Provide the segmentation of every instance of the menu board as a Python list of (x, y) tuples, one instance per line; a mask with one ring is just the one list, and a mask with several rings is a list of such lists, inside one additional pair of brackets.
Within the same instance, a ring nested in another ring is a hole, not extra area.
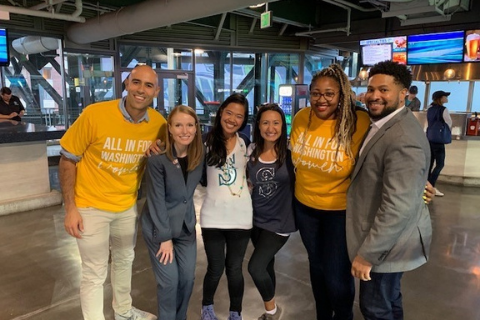
[(391, 60), (402, 64), (406, 64), (406, 36), (401, 36), (397, 37), (391, 37), (375, 39), (365, 40), (360, 41), (362, 55), (362, 59), (363, 65), (367, 66), (371, 66), (377, 63), (382, 61)]

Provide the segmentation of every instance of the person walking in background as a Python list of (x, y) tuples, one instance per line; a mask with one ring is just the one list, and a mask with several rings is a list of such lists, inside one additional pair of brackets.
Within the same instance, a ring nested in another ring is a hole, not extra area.
[(248, 100), (242, 94), (234, 93), (223, 102), (217, 111), (213, 127), (206, 137), (206, 193), (200, 214), (200, 223), (208, 265), (207, 270), (203, 283), (203, 295), (201, 315), (201, 320), (217, 320), (214, 310), (214, 296), (221, 277), (225, 269), (227, 278), (230, 301), (229, 314), (228, 320), (241, 320), (242, 303), (244, 291), (244, 280), (242, 270), (242, 266), (252, 227), (252, 201), (248, 189), (246, 175), (248, 139), (242, 137), (238, 132), (246, 126), (248, 118)]
[(279, 320), (282, 313), (281, 307), (276, 304), (275, 297), (276, 278), (274, 266), (276, 253), (282, 248), (287, 241), (291, 233), (296, 231), (293, 204), (295, 174), (290, 151), (287, 147), (287, 135), (285, 115), (280, 107), (276, 104), (266, 104), (259, 108), (256, 118), (253, 136), (253, 142), (249, 147), (248, 177), (250, 186), (252, 190), (253, 216), (253, 227), (251, 237), (254, 248), (248, 267), (249, 272), (264, 302), (265, 312), (257, 320)]
[(82, 262), (82, 277), (80, 287), (80, 300), (84, 320), (105, 320), (103, 309), (103, 287), (108, 271), (109, 257), (111, 252), (111, 279), (115, 320), (152, 320), (157, 318), (153, 315), (132, 307), (131, 289), (132, 269), (137, 227), (137, 215), (136, 200), (145, 162), (144, 153), (151, 143), (159, 138), (165, 142), (165, 119), (156, 111), (149, 107), (159, 91), (156, 73), (150, 66), (136, 66), (125, 82), (127, 95), (124, 99), (93, 104), (87, 107), (64, 135), (60, 142), (62, 148), (59, 169), (60, 180), (66, 214), (64, 224), (66, 231), (72, 236), (76, 238)]
[(405, 100), (405, 106), (409, 108), (410, 108), (411, 111), (420, 111), (421, 105), (421, 104), (420, 100), (416, 97), (418, 93), (418, 87), (413, 85), (409, 88), (409, 92)]
[(372, 122), (372, 126), (363, 143), (357, 163), (351, 177), (351, 183), (348, 192), (346, 232), (349, 255), (352, 262), (351, 273), (360, 280), (360, 308), (365, 320), (392, 319), (399, 320), (404, 319), (402, 306), (401, 279), (404, 272), (415, 269), (427, 262), (432, 233), (429, 211), (422, 197), (427, 180), (430, 157), (428, 142), (419, 123), (411, 111), (404, 107), (404, 99), (413, 77), (405, 66), (391, 61), (385, 61), (375, 65), (370, 69), (366, 100)]
[(347, 76), (339, 65), (333, 64), (314, 75), (310, 85), (310, 107), (301, 109), (295, 116), (292, 126), (291, 137), (292, 156), (296, 171), (295, 196), (296, 223), (308, 254), (312, 288), (316, 304), (317, 319), (322, 320), (329, 319), (353, 320), (354, 282), (351, 273), (351, 264), (347, 252), (345, 228), (346, 208), (346, 195), (350, 182), (350, 175), (353, 170), (360, 145), (370, 125), (370, 120), (367, 112), (357, 109), (351, 95), (352, 90)]
[(17, 121), (21, 121), (21, 117), (25, 114), (25, 108), (20, 100), (17, 96), (13, 95), (11, 89), (7, 87), (2, 87), (0, 90), (0, 97), (1, 95), (0, 104), (0, 119), (8, 119)]
[[(451, 92), (440, 91), (433, 92), (432, 97), (433, 101), (427, 111), (427, 120), (428, 124), (427, 129), (427, 136), (429, 139), (431, 155), (428, 180), (435, 188), (435, 192), (436, 196), (444, 196), (444, 194), (435, 187), (438, 178), (444, 166), (446, 154), (445, 149), (445, 144), (448, 140), (444, 141), (433, 132), (428, 132), (433, 130), (434, 123), (439, 122), (448, 126), (448, 131), (451, 132), (452, 121), (448, 109), (443, 105), (448, 102), (449, 93)], [(450, 140), (451, 142), (451, 133), (450, 132)]]
[(148, 158), (146, 176), (147, 195), (141, 218), (143, 235), (146, 242), (157, 284), (158, 320), (185, 320), (187, 316), (188, 303), (193, 290), (197, 249), (196, 244), (196, 233), (195, 229), (196, 219), (193, 197), (196, 187), (202, 176), (204, 154), (199, 121), (194, 110), (187, 106), (181, 105), (174, 108), (169, 115), (167, 120), (168, 132), (165, 151), (160, 155), (155, 155)]

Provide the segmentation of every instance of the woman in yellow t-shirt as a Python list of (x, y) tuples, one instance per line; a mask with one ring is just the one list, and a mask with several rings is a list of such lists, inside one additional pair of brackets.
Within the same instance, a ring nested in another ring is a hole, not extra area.
[(346, 204), (346, 194), (350, 181), (350, 177), (361, 144), (370, 124), (369, 115), (364, 111), (356, 110), (351, 94), (352, 90), (347, 77), (339, 65), (334, 64), (316, 73), (310, 85), (310, 107), (300, 110), (294, 118), (291, 135), (292, 157), (296, 169), (295, 202), (297, 225), (309, 257), (311, 283), (316, 303), (317, 319), (341, 319), (353, 320), (354, 282), (351, 273), (351, 264), (347, 252), (345, 226)]

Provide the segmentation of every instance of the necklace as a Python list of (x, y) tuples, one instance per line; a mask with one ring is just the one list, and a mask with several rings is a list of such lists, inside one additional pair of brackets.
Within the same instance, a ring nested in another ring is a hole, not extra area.
[[(245, 172), (246, 172), (246, 160), (243, 169), (242, 183), (238, 191), (236, 192), (233, 191), (231, 186), (235, 181), (237, 169), (233, 165), (235, 162), (235, 152), (229, 160), (227, 157), (225, 164), (221, 167), (222, 171), (223, 179), (227, 182), (226, 184), (232, 196), (236, 196), (240, 197), (243, 191), (246, 178)], [(244, 144), (240, 143), (241, 148), (244, 153), (244, 158), (247, 159), (246, 147), (244, 151)], [(233, 181), (231, 180), (233, 176)]]

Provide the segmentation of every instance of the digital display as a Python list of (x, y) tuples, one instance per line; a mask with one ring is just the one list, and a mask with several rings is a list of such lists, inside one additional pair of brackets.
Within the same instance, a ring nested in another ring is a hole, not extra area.
[(406, 64), (406, 54), (407, 36), (400, 36), (398, 37), (391, 37), (367, 40), (360, 41), (361, 50), (362, 56), (362, 61), (364, 66), (372, 66), (377, 63), (382, 61), (391, 60), (397, 62), (401, 64)]
[(464, 62), (480, 62), (480, 53), (479, 49), (480, 41), (480, 29), (476, 30), (469, 30), (465, 31), (465, 37), (464, 58)]
[(463, 61), (464, 41), (464, 31), (455, 31), (453, 32), (436, 33), (415, 35), (408, 36), (407, 47), (407, 63), (410, 65), (429, 64), (452, 63), (458, 63)]
[(5, 29), (0, 28), (0, 66), (8, 66), (9, 64), (9, 47), (8, 43), (7, 30)]

